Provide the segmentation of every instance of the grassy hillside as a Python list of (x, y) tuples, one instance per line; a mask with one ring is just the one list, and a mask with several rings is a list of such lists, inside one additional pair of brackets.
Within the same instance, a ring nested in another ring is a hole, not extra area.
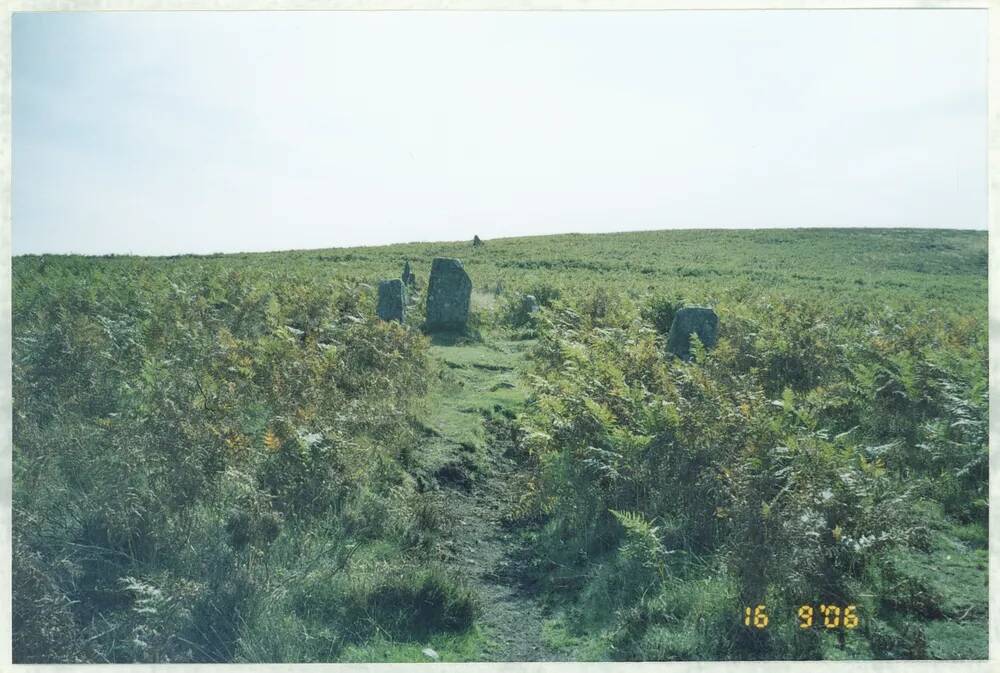
[[(986, 656), (987, 376), (986, 233), (913, 230), (736, 230), (567, 235), (466, 242), (172, 258), (25, 256), (14, 259), (14, 652), (16, 661), (324, 661), (777, 658), (977, 658)], [(437, 256), (460, 257), (473, 281), (473, 316), (468, 334), (425, 336), (419, 329), (430, 261)], [(664, 349), (674, 312), (690, 304), (712, 305), (720, 316), (720, 344), (686, 364)], [(373, 315), (377, 280), (398, 277), (405, 259), (413, 265), (418, 287), (405, 325), (382, 324)], [(745, 626), (744, 609), (763, 605), (767, 627)], [(535, 316), (521, 312), (522, 293), (534, 293), (544, 308)], [(820, 604), (840, 607), (837, 623), (820, 615)], [(797, 611), (807, 603), (816, 615), (808, 627)], [(848, 605), (859, 622), (845, 629)]]

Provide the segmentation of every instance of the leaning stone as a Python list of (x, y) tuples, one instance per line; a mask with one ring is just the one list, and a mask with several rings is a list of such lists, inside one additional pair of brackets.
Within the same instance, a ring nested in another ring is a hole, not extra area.
[(718, 318), (713, 309), (705, 307), (686, 307), (678, 310), (673, 319), (669, 334), (667, 347), (668, 351), (685, 360), (690, 360), (692, 356), (690, 349), (690, 338), (692, 333), (697, 334), (703, 345), (707, 348), (713, 348), (717, 342), (718, 332)]
[(435, 258), (432, 263), (431, 272), (427, 292), (425, 330), (430, 331), (442, 331), (465, 330), (468, 321), (472, 283), (461, 262), (457, 259), (445, 258)]
[(437, 661), (440, 657), (438, 653), (433, 649), (428, 647), (423, 649), (421, 651), (424, 656), (432, 660)]
[(378, 287), (378, 295), (377, 316), (384, 321), (395, 320), (402, 323), (405, 317), (406, 294), (405, 287), (401, 279), (381, 280)]

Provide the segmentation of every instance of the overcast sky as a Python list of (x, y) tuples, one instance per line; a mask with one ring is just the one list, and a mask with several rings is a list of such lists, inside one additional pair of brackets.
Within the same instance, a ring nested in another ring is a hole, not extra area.
[(986, 227), (986, 11), (525, 12), (17, 13), (13, 25), (13, 251), (160, 254), (290, 249), (555, 233), (703, 227)]

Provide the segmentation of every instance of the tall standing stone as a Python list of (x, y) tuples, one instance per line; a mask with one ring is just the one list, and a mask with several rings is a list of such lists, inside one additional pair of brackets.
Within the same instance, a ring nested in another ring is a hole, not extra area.
[(378, 302), (376, 311), (379, 318), (384, 321), (394, 321), (403, 322), (405, 317), (406, 291), (401, 279), (381, 280), (378, 287)]
[(457, 259), (445, 258), (434, 258), (432, 265), (427, 293), (425, 328), (429, 331), (448, 331), (465, 329), (468, 320), (472, 283), (461, 262)]
[(667, 347), (668, 351), (685, 360), (690, 360), (692, 356), (690, 349), (690, 335), (695, 333), (706, 348), (713, 348), (717, 341), (719, 320), (713, 309), (705, 307), (686, 307), (678, 310), (675, 315), (670, 329)]

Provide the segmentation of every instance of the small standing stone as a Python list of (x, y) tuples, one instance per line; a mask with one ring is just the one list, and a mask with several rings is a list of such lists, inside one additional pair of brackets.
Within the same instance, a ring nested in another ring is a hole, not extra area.
[(535, 296), (530, 294), (527, 294), (522, 297), (522, 311), (527, 315), (532, 315), (541, 309)]
[(481, 247), (483, 244), (483, 242), (478, 235), (474, 235), (473, 243), (473, 247)]
[(445, 258), (434, 258), (431, 270), (427, 293), (425, 330), (430, 331), (464, 330), (468, 322), (472, 283), (461, 262), (457, 259)]
[(717, 341), (719, 320), (713, 309), (705, 307), (686, 307), (678, 310), (674, 317), (670, 329), (667, 347), (668, 351), (685, 360), (690, 360), (692, 356), (690, 349), (690, 334), (695, 333), (706, 348), (713, 348)]
[(412, 287), (415, 283), (416, 278), (414, 273), (412, 272), (409, 261), (405, 261), (405, 262), (401, 277), (402, 283), (408, 286)]
[(395, 320), (402, 323), (405, 317), (406, 291), (401, 279), (381, 280), (378, 287), (378, 295), (377, 316), (384, 321), (390, 321)]

